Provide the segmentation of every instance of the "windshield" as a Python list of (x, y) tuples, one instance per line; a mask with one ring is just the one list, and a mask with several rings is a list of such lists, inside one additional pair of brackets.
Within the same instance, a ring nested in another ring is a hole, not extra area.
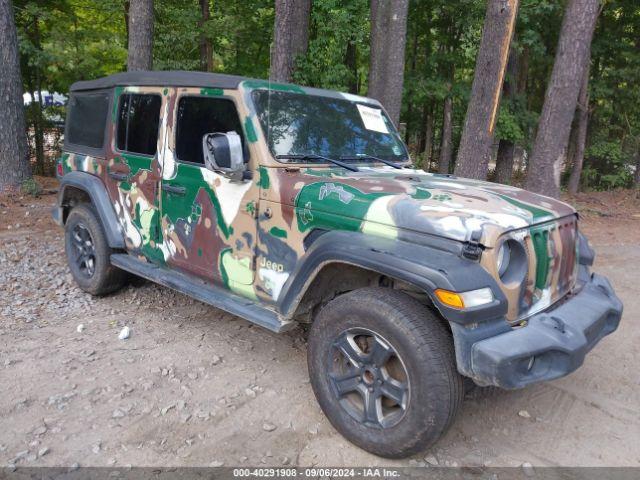
[(278, 91), (255, 90), (252, 95), (262, 129), (268, 140), (269, 147), (274, 156), (281, 158), (289, 156), (319, 155), (335, 159), (361, 157), (362, 162), (376, 161), (373, 157), (400, 162), (408, 159), (406, 148), (392, 123), (381, 108), (374, 105), (337, 98)]

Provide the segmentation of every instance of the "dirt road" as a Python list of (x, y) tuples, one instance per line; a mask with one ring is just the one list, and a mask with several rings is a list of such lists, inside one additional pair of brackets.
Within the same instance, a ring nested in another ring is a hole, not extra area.
[[(583, 198), (579, 206), (585, 218), (582, 225), (597, 250), (596, 270), (610, 278), (626, 307), (620, 330), (604, 340), (588, 357), (585, 366), (568, 378), (483, 400), (468, 400), (451, 431), (431, 450), (406, 461), (387, 461), (370, 455), (349, 444), (331, 427), (316, 403), (308, 381), (304, 339), (300, 331), (278, 336), (169, 290), (145, 282), (106, 298), (94, 299), (76, 289), (66, 269), (61, 231), (50, 222), (48, 208), (55, 199), (50, 194), (37, 200), (0, 201), (0, 465), (94, 466), (325, 465), (415, 465), (519, 466), (526, 462), (535, 465), (593, 465), (640, 466), (640, 241), (640, 206), (627, 198), (621, 205), (616, 197)], [(130, 339), (117, 339), (123, 325), (131, 328)]]

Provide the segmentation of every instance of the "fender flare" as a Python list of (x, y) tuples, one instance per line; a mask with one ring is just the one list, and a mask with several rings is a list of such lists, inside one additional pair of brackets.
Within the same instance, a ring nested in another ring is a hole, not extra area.
[(64, 204), (65, 192), (68, 187), (74, 187), (87, 193), (98, 214), (106, 235), (108, 243), (111, 248), (122, 249), (126, 249), (122, 228), (118, 220), (111, 200), (105, 186), (100, 178), (89, 173), (77, 171), (73, 171), (66, 174), (61, 178), (57, 202), (53, 212), (54, 221), (63, 227), (64, 223), (63, 209), (67, 206)]
[[(425, 291), (446, 320), (466, 324), (481, 320), (505, 316), (507, 309), (506, 299), (493, 278), (477, 263), (454, 253), (455, 249), (446, 249), (398, 240), (366, 235), (359, 232), (331, 231), (319, 236), (309, 247), (305, 255), (299, 258), (295, 268), (285, 283), (277, 302), (278, 308), (285, 318), (290, 318), (294, 313), (305, 292), (315, 277), (327, 264), (338, 263), (350, 264), (407, 282)], [(460, 292), (471, 290), (488, 287), (493, 291), (495, 299), (491, 304), (462, 311), (453, 309), (440, 303), (432, 292), (439, 288)]]

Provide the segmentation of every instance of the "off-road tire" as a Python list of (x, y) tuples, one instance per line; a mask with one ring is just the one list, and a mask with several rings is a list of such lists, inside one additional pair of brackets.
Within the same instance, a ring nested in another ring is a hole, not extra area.
[[(379, 456), (391, 458), (402, 458), (423, 451), (433, 444), (443, 435), (453, 422), (464, 397), (463, 380), (456, 368), (453, 341), (447, 329), (434, 313), (415, 299), (399, 291), (383, 288), (364, 288), (339, 296), (330, 302), (320, 311), (311, 328), (308, 345), (308, 365), (311, 384), (320, 406), (334, 427), (351, 442), (363, 449)], [(404, 415), (397, 424), (384, 428), (375, 428), (357, 420), (339, 403), (335, 387), (329, 375), (330, 365), (334, 362), (335, 342), (343, 333), (352, 329), (366, 329), (379, 335), (394, 348), (404, 365), (408, 378), (408, 400)]]
[[(93, 295), (100, 296), (111, 293), (121, 288), (127, 280), (127, 273), (110, 264), (110, 255), (116, 251), (109, 247), (102, 225), (93, 207), (89, 204), (81, 204), (74, 207), (69, 214), (65, 226), (65, 249), (69, 268), (75, 280), (81, 289)], [(74, 245), (73, 237), (74, 231), (78, 227), (86, 229), (93, 244), (94, 255), (93, 275), (87, 276), (75, 260), (78, 255), (77, 249)]]

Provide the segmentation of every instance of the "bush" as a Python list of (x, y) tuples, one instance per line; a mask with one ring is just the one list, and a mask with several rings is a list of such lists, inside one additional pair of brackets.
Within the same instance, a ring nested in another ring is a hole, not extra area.
[(42, 192), (42, 187), (35, 179), (31, 178), (24, 181), (21, 185), (21, 192), (26, 195), (29, 195), (35, 197), (39, 196)]

